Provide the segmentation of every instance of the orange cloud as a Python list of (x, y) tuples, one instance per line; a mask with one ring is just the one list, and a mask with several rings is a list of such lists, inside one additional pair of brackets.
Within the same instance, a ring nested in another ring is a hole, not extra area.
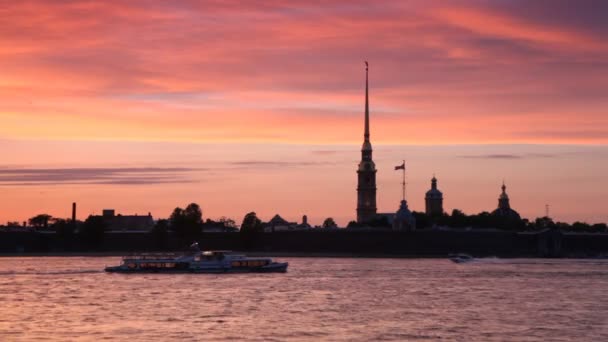
[(469, 30), (475, 33), (510, 39), (529, 41), (535, 43), (543, 44), (567, 50), (578, 49), (604, 52), (608, 52), (608, 45), (602, 40), (593, 38), (577, 32), (568, 31), (562, 28), (556, 27), (549, 27), (539, 24), (529, 23), (510, 16), (491, 11), (472, 8), (463, 8), (454, 7), (440, 9), (435, 13), (439, 19), (451, 25)]
[(430, 143), (520, 142), (606, 143), (605, 109), (608, 104), (604, 91), (608, 86), (608, 68), (597, 60), (607, 55), (606, 43), (581, 29), (522, 18), (501, 9), (471, 3), (467, 8), (441, 2), (414, 2), (405, 7), (399, 2), (389, 2), (380, 7), (366, 2), (327, 3), (270, 2), (262, 6), (245, 2), (186, 1), (175, 4), (155, 0), (141, 3), (114, 1), (98, 3), (29, 1), (8, 3), (0, 12), (5, 21), (0, 29), (0, 104), (0, 133), (3, 137), (69, 140), (255, 141), (318, 143), (357, 142), (360, 138), (363, 103), (363, 59), (369, 59), (374, 143)]

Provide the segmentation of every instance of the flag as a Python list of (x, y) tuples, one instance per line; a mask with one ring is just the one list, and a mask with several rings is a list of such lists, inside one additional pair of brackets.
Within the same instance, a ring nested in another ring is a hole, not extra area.
[(397, 166), (395, 166), (395, 170), (405, 170), (405, 163), (404, 161), (401, 165)]

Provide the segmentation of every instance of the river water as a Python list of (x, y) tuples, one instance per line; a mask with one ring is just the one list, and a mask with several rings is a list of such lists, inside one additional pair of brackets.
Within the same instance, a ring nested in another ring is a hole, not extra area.
[(223, 275), (187, 274), (107, 274), (101, 271), (105, 265), (118, 264), (120, 257), (9, 257), (0, 259), (0, 341), (58, 340), (63, 341), (113, 340), (122, 341), (308, 341), (406, 341), (410, 340), (473, 341), (608, 341), (608, 260), (483, 259), (467, 264), (456, 264), (440, 259), (278, 258), (291, 263), (287, 274), (227, 274)]

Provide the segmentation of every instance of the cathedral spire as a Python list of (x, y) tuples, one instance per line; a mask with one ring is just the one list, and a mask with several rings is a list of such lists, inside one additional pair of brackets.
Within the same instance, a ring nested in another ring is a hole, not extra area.
[(365, 61), (366, 68), (365, 93), (365, 117), (364, 140), (361, 151), (361, 161), (359, 164), (357, 172), (358, 176), (357, 199), (357, 222), (364, 223), (371, 221), (375, 216), (377, 211), (376, 204), (376, 171), (375, 164), (372, 157), (373, 152), (370, 140), (369, 115), (369, 98), (368, 75), (368, 62)]
[(368, 84), (368, 63), (369, 62), (365, 61), (366, 69), (365, 99), (365, 131), (364, 136), (365, 142), (369, 142), (370, 133), (369, 124), (369, 105)]

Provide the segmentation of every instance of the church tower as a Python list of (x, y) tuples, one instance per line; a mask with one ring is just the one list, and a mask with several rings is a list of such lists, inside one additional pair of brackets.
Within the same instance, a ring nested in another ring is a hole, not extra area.
[(498, 208), (491, 213), (494, 215), (513, 220), (520, 220), (521, 218), (518, 212), (512, 209), (510, 205), (509, 197), (506, 192), (506, 186), (503, 181), (503, 184), (501, 188), (502, 192), (499, 197), (498, 202)]
[(511, 209), (510, 207), (509, 198), (506, 192), (506, 186), (503, 181), (503, 184), (501, 188), (502, 192), (499, 197), (498, 203), (498, 207), (499, 209), (507, 211)]
[(368, 64), (366, 60), (365, 108), (365, 123), (364, 140), (361, 151), (362, 155), (361, 161), (358, 166), (357, 175), (358, 173), (357, 202), (357, 223), (363, 223), (368, 222), (373, 219), (377, 212), (376, 203), (376, 171), (375, 164), (372, 159), (372, 146), (370, 140), (369, 113), (368, 78)]
[(425, 197), (426, 209), (426, 214), (429, 216), (440, 216), (444, 214), (443, 207), (443, 194), (438, 190), (437, 185), (437, 180), (434, 175), (431, 181), (431, 189), (427, 192)]

